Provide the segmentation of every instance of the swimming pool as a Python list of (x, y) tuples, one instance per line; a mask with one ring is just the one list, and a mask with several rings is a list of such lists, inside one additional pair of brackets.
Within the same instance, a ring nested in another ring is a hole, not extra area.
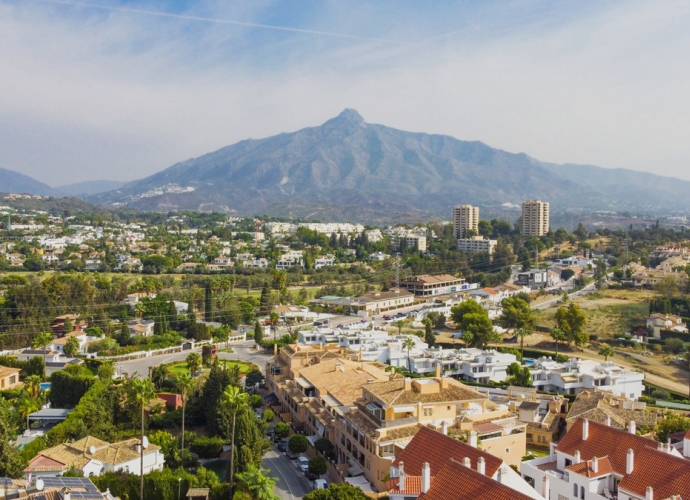
[(45, 383), (40, 383), (40, 390), (46, 390), (50, 389), (51, 385), (51, 383), (49, 382), (43, 382)]
[(226, 475), (228, 464), (228, 460), (222, 459), (215, 459), (217, 460), (212, 460), (202, 463), (203, 467), (214, 472), (218, 475), (220, 482), (225, 482)]
[(523, 364), (529, 367), (533, 367), (535, 364), (535, 360), (530, 358), (526, 358), (523, 360)]

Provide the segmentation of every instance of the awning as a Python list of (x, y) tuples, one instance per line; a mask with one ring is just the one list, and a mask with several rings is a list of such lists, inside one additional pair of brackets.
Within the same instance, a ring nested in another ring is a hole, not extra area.
[(575, 376), (563, 376), (562, 379), (565, 382), (577, 382), (578, 380), (579, 379)]
[(337, 399), (332, 396), (327, 394), (321, 397), (324, 404), (325, 405), (332, 408), (343, 406)]
[(345, 478), (345, 482), (353, 486), (355, 486), (361, 489), (363, 493), (374, 493), (369, 483), (365, 478), (361, 476), (351, 477)]
[(302, 377), (299, 377), (294, 380), (302, 387), (305, 388), (314, 388), (314, 385), (309, 382), (309, 381)]
[(348, 469), (348, 473), (352, 476), (357, 476), (364, 473), (363, 472), (363, 471), (359, 465), (356, 464), (349, 468)]
[(307, 436), (307, 439), (312, 446), (314, 446), (316, 441), (320, 438), (319, 437), (318, 435), (310, 435), (312, 436)]

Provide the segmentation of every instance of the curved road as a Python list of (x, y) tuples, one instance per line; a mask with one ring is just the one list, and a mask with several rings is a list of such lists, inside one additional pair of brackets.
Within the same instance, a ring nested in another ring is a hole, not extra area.
[(292, 500), (301, 499), (304, 495), (312, 490), (310, 483), (302, 472), (297, 468), (296, 461), (289, 460), (284, 454), (280, 452), (272, 444), (272, 448), (263, 456), (262, 468), (270, 470), (269, 476), (278, 479), (274, 492), (282, 500)]

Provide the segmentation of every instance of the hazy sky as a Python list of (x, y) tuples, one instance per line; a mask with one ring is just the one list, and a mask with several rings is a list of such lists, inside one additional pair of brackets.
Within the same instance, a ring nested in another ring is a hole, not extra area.
[(246, 138), (259, 138), (320, 124), (348, 107), (358, 110), (365, 120), (405, 130), (445, 134), (466, 140), (477, 140), (513, 152), (524, 152), (542, 161), (582, 163), (643, 170), (690, 179), (690, 29), (690, 1), (532, 1), (306, 0), (130, 1), (96, 0), (92, 2), (0, 0), (0, 167), (21, 172), (53, 185), (100, 179), (133, 180)]

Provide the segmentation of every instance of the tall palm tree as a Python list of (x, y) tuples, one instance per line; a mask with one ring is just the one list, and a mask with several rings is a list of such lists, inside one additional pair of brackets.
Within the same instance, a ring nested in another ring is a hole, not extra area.
[(230, 385), (226, 389), (222, 397), (222, 406), (232, 414), (232, 436), (231, 440), (232, 446), (230, 458), (230, 491), (232, 492), (234, 481), (234, 458), (236, 450), (235, 449), (235, 437), (236, 415), (239, 410), (248, 403), (248, 395), (242, 391), (237, 387)]
[(415, 345), (414, 339), (412, 337), (408, 336), (405, 340), (402, 345), (403, 348), (407, 349), (408, 371), (411, 372), (411, 364), (410, 355), (411, 347), (412, 349)]
[(143, 492), (144, 488), (144, 425), (145, 409), (148, 403), (156, 397), (156, 391), (152, 382), (148, 379), (138, 379), (133, 377), (129, 380), (127, 390), (129, 402), (138, 407), (141, 412), (140, 471), (140, 500), (144, 498)]
[(164, 365), (158, 365), (160, 366), (153, 367), (151, 371), (151, 379), (157, 389), (161, 389), (164, 382), (168, 375), (168, 368)]
[(398, 335), (402, 334), (401, 333), (402, 328), (406, 325), (406, 322), (403, 320), (398, 320), (392, 323), (392, 325), (398, 329)]
[(40, 404), (38, 400), (33, 398), (27, 393), (22, 396), (17, 405), (17, 410), (19, 411), (23, 418), (26, 418), (27, 430), (30, 428), (29, 417), (30, 414), (40, 409)]
[(521, 358), (524, 362), (524, 338), (533, 334), (533, 330), (531, 328), (527, 327), (522, 327), (524, 328), (520, 328), (515, 331), (516, 334), (520, 340)]
[(43, 349), (43, 358), (44, 362), (43, 367), (43, 381), (47, 380), (46, 379), (46, 356), (47, 346), (53, 342), (53, 338), (51, 333), (44, 332), (39, 334), (32, 340), (32, 348), (37, 349)]
[(557, 328), (553, 328), (551, 332), (550, 333), (551, 338), (556, 342), (556, 358), (558, 357), (559, 347), (560, 342), (566, 340), (565, 334), (561, 329)]
[(238, 474), (237, 477), (245, 485), (253, 500), (279, 500), (273, 491), (276, 484), (276, 480), (268, 476), (270, 470), (257, 468), (252, 465), (248, 465), (247, 471)]
[(195, 384), (195, 380), (188, 374), (182, 374), (177, 376), (176, 383), (177, 388), (181, 396), (182, 404), (182, 422), (181, 445), (181, 453), (180, 455), (182, 464), (184, 467), (184, 450), (185, 428), (185, 416), (186, 404), (189, 396), (193, 391)]
[(605, 343), (602, 343), (598, 351), (598, 354), (605, 357), (605, 363), (611, 355), (612, 358), (615, 354), (614, 348), (609, 345)]
[(189, 371), (192, 376), (197, 372), (200, 367), (202, 363), (202, 359), (199, 353), (193, 352), (187, 356), (186, 361)]
[(274, 311), (270, 313), (270, 321), (272, 325), (273, 330), (274, 342), (276, 341), (277, 333), (277, 327), (280, 317), (280, 315), (275, 311)]
[(29, 395), (32, 399), (36, 399), (40, 393), (40, 388), (41, 378), (37, 375), (30, 375), (25, 378), (24, 383), (24, 387)]

